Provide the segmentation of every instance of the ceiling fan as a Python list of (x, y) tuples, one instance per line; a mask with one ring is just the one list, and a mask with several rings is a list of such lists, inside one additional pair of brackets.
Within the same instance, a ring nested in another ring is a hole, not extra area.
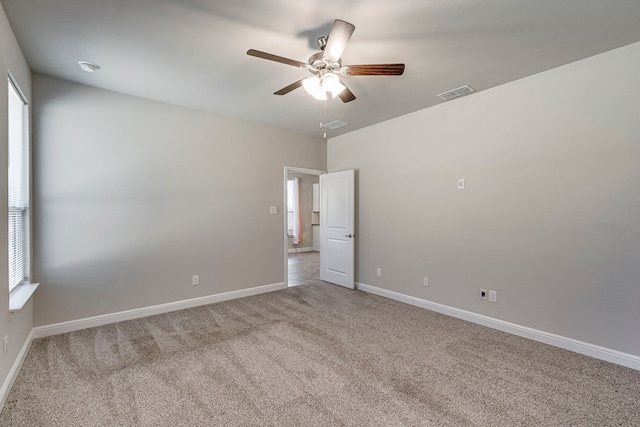
[(301, 79), (275, 92), (274, 95), (284, 95), (302, 86), (309, 93), (317, 99), (326, 100), (328, 92), (333, 97), (338, 96), (345, 103), (355, 100), (355, 96), (338, 76), (370, 76), (403, 75), (405, 64), (342, 65), (341, 57), (355, 29), (353, 24), (337, 19), (333, 23), (329, 36), (322, 36), (317, 41), (320, 52), (312, 55), (306, 63), (252, 49), (247, 50), (248, 55), (273, 61), (311, 71), (311, 77)]

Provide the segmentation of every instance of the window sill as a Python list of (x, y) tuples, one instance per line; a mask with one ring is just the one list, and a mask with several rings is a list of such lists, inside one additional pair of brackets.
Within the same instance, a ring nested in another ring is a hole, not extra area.
[(13, 312), (20, 311), (27, 303), (39, 285), (39, 283), (25, 283), (16, 287), (11, 293), (9, 297), (9, 311), (13, 313)]

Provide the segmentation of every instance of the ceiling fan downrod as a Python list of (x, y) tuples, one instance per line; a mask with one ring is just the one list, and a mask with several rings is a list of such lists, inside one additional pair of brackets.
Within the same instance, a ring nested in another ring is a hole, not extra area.
[(317, 45), (320, 50), (324, 51), (327, 44), (328, 38), (328, 36), (320, 36), (317, 40)]

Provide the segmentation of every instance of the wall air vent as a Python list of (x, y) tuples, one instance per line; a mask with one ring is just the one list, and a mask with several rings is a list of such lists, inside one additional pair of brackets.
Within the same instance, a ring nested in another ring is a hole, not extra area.
[(437, 96), (446, 101), (455, 98), (463, 96), (471, 93), (475, 91), (472, 87), (467, 85), (448, 91), (438, 94)]
[(337, 120), (333, 120), (333, 121), (319, 125), (321, 129), (329, 129), (334, 130), (350, 124), (345, 122)]

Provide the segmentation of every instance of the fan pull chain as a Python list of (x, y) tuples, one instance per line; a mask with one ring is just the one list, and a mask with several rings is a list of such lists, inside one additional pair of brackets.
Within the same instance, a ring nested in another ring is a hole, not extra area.
[[(325, 98), (322, 102), (323, 106), (323, 112), (322, 121), (320, 125), (321, 129), (323, 125), (325, 122), (326, 124), (326, 107), (327, 101)], [(326, 130), (323, 134), (323, 138), (326, 139)]]

